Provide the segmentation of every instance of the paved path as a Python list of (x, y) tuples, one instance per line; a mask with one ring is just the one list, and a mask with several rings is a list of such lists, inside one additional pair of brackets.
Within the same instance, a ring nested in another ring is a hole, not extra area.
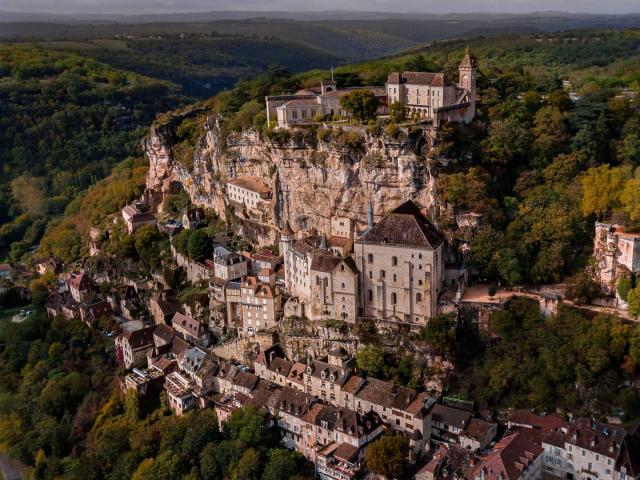
[(4, 480), (22, 480), (25, 467), (23, 465), (0, 452), (0, 469), (2, 473)]

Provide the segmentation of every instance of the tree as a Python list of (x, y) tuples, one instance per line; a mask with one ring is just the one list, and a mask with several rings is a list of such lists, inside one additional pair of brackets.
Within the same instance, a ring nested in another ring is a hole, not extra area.
[(582, 211), (585, 216), (593, 214), (600, 218), (620, 206), (620, 197), (627, 181), (631, 176), (632, 170), (630, 166), (624, 166), (611, 168), (610, 166), (605, 164), (588, 170), (583, 178), (583, 188)]
[(358, 367), (363, 370), (369, 375), (373, 377), (381, 377), (384, 371), (385, 365), (384, 351), (379, 347), (372, 345), (368, 345), (359, 349), (356, 354), (356, 359)]
[(279, 448), (271, 450), (269, 454), (269, 459), (264, 469), (262, 480), (272, 480), (304, 478), (308, 477), (313, 479), (313, 476), (306, 475), (304, 467), (305, 459), (297, 452), (286, 449)]
[(233, 470), (231, 474), (231, 480), (260, 480), (262, 471), (260, 459), (256, 450), (251, 448), (245, 451)]
[(455, 347), (456, 335), (456, 321), (453, 315), (447, 315), (443, 314), (430, 319), (426, 326), (422, 330), (421, 337), (431, 345), (439, 352), (449, 355), (452, 353)]
[(590, 277), (584, 272), (580, 272), (573, 277), (568, 283), (566, 293), (568, 298), (574, 301), (578, 304), (588, 304), (598, 295), (599, 291), (598, 286), (591, 277)]
[(629, 290), (627, 296), (628, 311), (630, 315), (636, 318), (640, 316), (640, 286), (636, 286), (635, 288)]
[(374, 119), (378, 108), (378, 101), (373, 93), (368, 90), (355, 90), (340, 98), (340, 105), (356, 119), (363, 122)]
[(623, 206), (624, 211), (628, 214), (630, 219), (636, 222), (640, 220), (640, 178), (632, 178), (626, 182), (620, 194), (620, 200)]
[(389, 478), (400, 478), (404, 476), (408, 460), (409, 442), (407, 438), (399, 435), (386, 435), (371, 443), (367, 449), (365, 455), (365, 460), (369, 469), (374, 472)]
[(389, 107), (390, 118), (393, 123), (399, 123), (405, 120), (406, 116), (406, 107), (400, 102), (393, 102)]
[(47, 200), (46, 200), (44, 179), (40, 177), (35, 177), (23, 175), (14, 179), (11, 183), (11, 188), (13, 197), (20, 206), (22, 212), (38, 215), (46, 213)]
[(212, 243), (208, 236), (204, 230), (193, 230), (189, 236), (187, 247), (189, 257), (195, 260), (202, 260), (211, 256), (213, 247)]

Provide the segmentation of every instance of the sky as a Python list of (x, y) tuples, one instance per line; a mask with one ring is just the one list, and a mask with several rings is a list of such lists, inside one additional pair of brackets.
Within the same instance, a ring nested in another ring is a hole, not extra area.
[(555, 11), (609, 14), (640, 13), (640, 0), (458, 0), (454, 2), (438, 0), (0, 0), (0, 11), (57, 13), (61, 14), (82, 13), (132, 14), (149, 13), (172, 13), (225, 10), (248, 11), (316, 11), (339, 10), (406, 13), (414, 12), (439, 14), (448, 13), (490, 12), (495, 13), (523, 13), (545, 11)]

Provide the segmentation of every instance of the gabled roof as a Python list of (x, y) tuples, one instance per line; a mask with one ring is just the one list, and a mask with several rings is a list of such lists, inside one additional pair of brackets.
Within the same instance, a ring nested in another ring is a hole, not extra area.
[(426, 85), (434, 87), (442, 87), (450, 84), (444, 73), (438, 72), (439, 73), (427, 72), (415, 72), (408, 71), (404, 72), (396, 72), (390, 73), (387, 80), (387, 84), (399, 84), (422, 85)]
[(480, 476), (480, 472), (484, 470), (484, 476), (485, 480), (516, 480), (521, 476), (523, 472), (536, 458), (544, 452), (542, 448), (533, 444), (524, 436), (518, 433), (514, 433), (505, 437), (499, 442), (495, 446), (487, 455), (479, 458), (476, 464), (467, 471), (466, 478), (473, 479)]
[(259, 178), (252, 176), (242, 176), (235, 178), (231, 179), (228, 183), (239, 187), (248, 190), (261, 194), (269, 193), (270, 191), (269, 187), (263, 182)]
[(552, 415), (537, 415), (526, 409), (513, 410), (509, 418), (509, 421), (514, 424), (539, 429), (545, 432), (550, 432), (563, 426), (564, 422), (559, 417)]
[(172, 325), (174, 329), (180, 329), (185, 331), (192, 336), (197, 337), (205, 333), (205, 326), (197, 320), (187, 316), (177, 311), (172, 318)]
[(119, 336), (125, 341), (128, 342), (129, 346), (134, 350), (141, 348), (153, 347), (153, 333), (156, 327), (155, 326), (151, 326), (125, 333)]
[(453, 426), (457, 428), (464, 429), (471, 418), (471, 412), (451, 407), (441, 404), (435, 404), (432, 410), (432, 421), (441, 423)]
[(443, 242), (442, 236), (421, 211), (417, 204), (412, 201), (407, 201), (386, 215), (360, 238), (356, 243), (377, 243), (429, 248), (435, 248)]

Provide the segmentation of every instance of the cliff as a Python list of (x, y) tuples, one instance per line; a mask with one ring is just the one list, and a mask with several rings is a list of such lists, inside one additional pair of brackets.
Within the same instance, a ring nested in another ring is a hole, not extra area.
[[(197, 111), (174, 116), (171, 120), (153, 126), (143, 145), (150, 162), (147, 186), (153, 192), (166, 194), (182, 186), (196, 205), (211, 208), (224, 218), (233, 210), (244, 221), (243, 225), (253, 224), (260, 243), (274, 243), (278, 231), (288, 220), (295, 231), (306, 231), (314, 228), (321, 232), (329, 233), (331, 216), (347, 217), (354, 220), (359, 228), (365, 227), (369, 200), (373, 205), (376, 220), (391, 208), (410, 198), (430, 210), (436, 205), (435, 182), (431, 172), (431, 162), (426, 155), (432, 132), (417, 130), (401, 141), (382, 135), (373, 137), (363, 129), (356, 131), (359, 142), (355, 145), (336, 140), (337, 135), (325, 130), (324, 140), (294, 134), (275, 140), (263, 139), (253, 130), (225, 135), (218, 121)], [(225, 196), (226, 183), (230, 178), (241, 175), (254, 175), (272, 188), (272, 200), (258, 211), (248, 212), (230, 205)], [(199, 118), (202, 134), (192, 142), (192, 151), (186, 153), (177, 135), (181, 123)]]

